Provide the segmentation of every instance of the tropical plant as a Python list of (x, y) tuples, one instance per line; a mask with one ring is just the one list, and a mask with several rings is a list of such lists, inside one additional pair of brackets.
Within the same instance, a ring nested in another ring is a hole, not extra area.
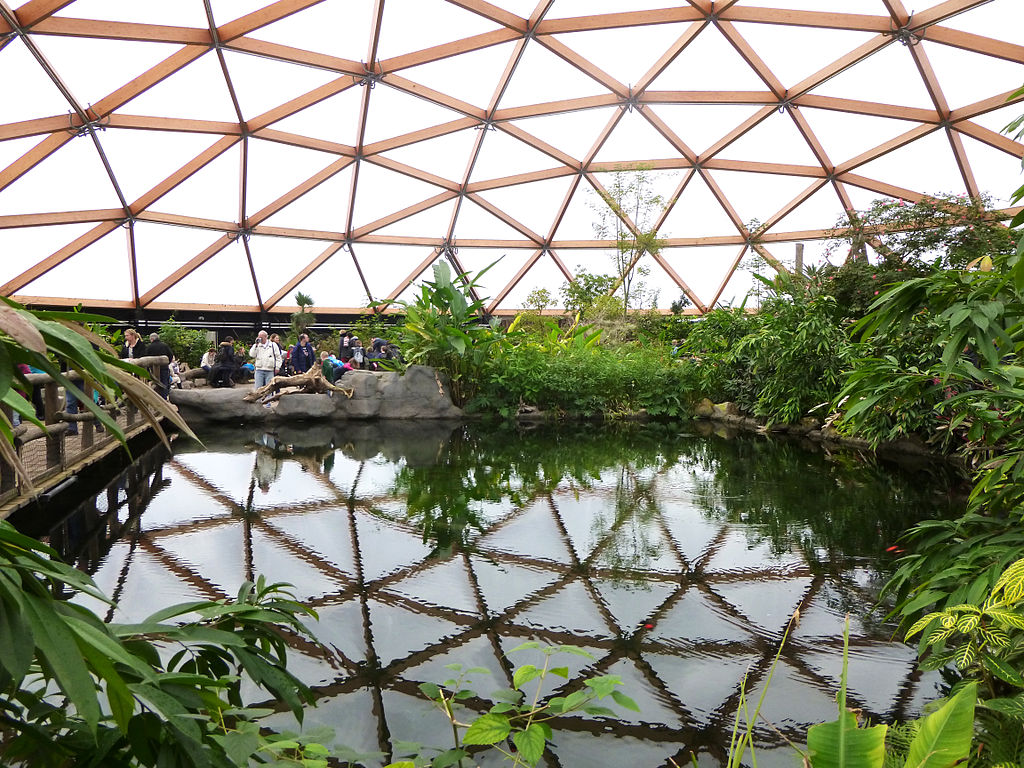
[[(595, 716), (616, 717), (616, 713), (604, 704), (613, 702), (624, 709), (640, 712), (636, 703), (618, 689), (623, 683), (617, 675), (605, 675), (583, 679), (573, 685), (576, 689), (566, 695), (541, 699), (545, 681), (550, 676), (569, 680), (569, 668), (552, 666), (552, 658), (561, 653), (594, 660), (589, 652), (572, 645), (547, 646), (531, 641), (513, 648), (510, 653), (526, 650), (538, 650), (544, 657), (543, 665), (524, 664), (513, 671), (513, 688), (496, 690), (488, 697), (491, 703), (488, 711), (466, 722), (475, 713), (467, 707), (466, 702), (481, 700), (480, 694), (468, 686), (473, 684), (471, 677), (490, 673), (486, 668), (465, 668), (460, 664), (445, 665), (457, 675), (441, 683), (422, 683), (419, 687), (422, 693), (435, 704), (452, 726), (453, 747), (447, 750), (435, 749), (436, 754), (430, 763), (433, 768), (447, 768), (468, 758), (473, 747), (493, 748), (510, 760), (512, 766), (535, 766), (542, 758), (559, 717), (578, 712)], [(390, 764), (389, 768), (415, 768), (416, 761), (404, 760)], [(535, 681), (536, 685), (531, 697), (524, 687)], [(413, 745), (420, 756), (424, 753), (421, 745)]]
[(926, 669), (939, 669), (951, 664), (964, 676), (981, 681), (985, 698), (995, 700), (986, 705), (993, 709), (1010, 708), (1017, 712), (1024, 722), (1024, 708), (1014, 699), (1003, 698), (1009, 694), (1024, 695), (1024, 677), (1021, 673), (1024, 656), (1024, 584), (1024, 559), (1016, 561), (1004, 570), (984, 600), (964, 602), (927, 614), (916, 621), (906, 633), (906, 641), (920, 633), (919, 650), (925, 655), (921, 666)]
[(313, 306), (314, 302), (310, 296), (299, 291), (294, 294), (294, 299), (299, 308), (299, 310), (291, 315), (291, 329), (292, 333), (296, 339), (303, 333), (308, 333), (308, 329), (316, 322), (316, 315), (308, 310), (309, 307)]
[(453, 397), (457, 404), (462, 405), (472, 396), (485, 365), (506, 338), (499, 321), (483, 322), (485, 301), (473, 295), (478, 282), (493, 264), (480, 271), (471, 282), (464, 274), (453, 279), (448, 263), (441, 261), (433, 266), (433, 281), (424, 281), (413, 301), (398, 301), (405, 314), (401, 343), (402, 353), (407, 362), (432, 366), (445, 373), (451, 382)]
[(1010, 255), (1014, 249), (1001, 216), (993, 210), (991, 198), (987, 196), (945, 195), (924, 196), (916, 203), (886, 198), (875, 200), (868, 210), (848, 213), (849, 225), (845, 219), (836, 225), (834, 251), (843, 241), (850, 246), (849, 257), (859, 252), (869, 244), (892, 266), (903, 264), (916, 268), (926, 262), (940, 268), (965, 268), (987, 258)]
[[(245, 583), (234, 601), (197, 601), (160, 610), (138, 625), (106, 624), (87, 608), (58, 596), (71, 592), (106, 603), (110, 602), (86, 575), (61, 562), (54, 551), (2, 522), (0, 526), (0, 754), (5, 764), (123, 766), (246, 766), (252, 757), (262, 762), (299, 755), (319, 760), (325, 749), (261, 735), (258, 720), (272, 711), (247, 707), (242, 697), (242, 679), (256, 684), (287, 705), (301, 722), (304, 704), (312, 701), (310, 690), (287, 670), (284, 630), (309, 636), (300, 617), (316, 614), (293, 600), (281, 584)], [(198, 618), (178, 624), (165, 623), (187, 615)]]

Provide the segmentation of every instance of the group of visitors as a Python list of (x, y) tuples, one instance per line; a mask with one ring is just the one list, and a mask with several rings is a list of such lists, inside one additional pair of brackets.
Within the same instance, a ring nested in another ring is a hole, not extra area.
[(166, 400), (172, 386), (180, 386), (179, 362), (171, 349), (160, 337), (158, 333), (151, 333), (149, 344), (144, 343), (140, 334), (134, 328), (130, 328), (125, 331), (124, 337), (125, 341), (119, 356), (123, 359), (134, 361), (144, 357), (163, 356), (167, 358), (168, 364), (159, 366), (157, 393)]
[(268, 384), (275, 375), (296, 375), (305, 373), (319, 365), (326, 379), (333, 383), (346, 371), (361, 369), (379, 370), (382, 361), (399, 359), (398, 348), (380, 337), (374, 339), (369, 350), (364, 348), (358, 336), (346, 330), (341, 333), (337, 354), (330, 350), (317, 350), (306, 333), (300, 334), (296, 343), (287, 349), (281, 342), (280, 336), (261, 329), (246, 356), (243, 348), (239, 349), (233, 337), (226, 337), (218, 347), (211, 347), (203, 356), (200, 365), (206, 373), (208, 382), (212, 387), (233, 387), (239, 380), (247, 381), (251, 372), (256, 390)]

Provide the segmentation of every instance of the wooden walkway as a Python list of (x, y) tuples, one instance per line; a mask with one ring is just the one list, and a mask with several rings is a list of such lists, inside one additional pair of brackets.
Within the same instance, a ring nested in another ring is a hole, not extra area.
[[(63, 411), (63, 397), (56, 383), (44, 374), (30, 374), (27, 379), (42, 390), (45, 430), (29, 425), (18, 428), (16, 448), (29, 477), (35, 494), (44, 494), (118, 450), (125, 450), (121, 444), (109, 431), (97, 426), (93, 416), (84, 410), (77, 416)], [(10, 466), (0, 460), (0, 520), (4, 519), (33, 499), (34, 494)], [(125, 402), (116, 412), (115, 419), (128, 440), (152, 428), (129, 402)], [(151, 361), (156, 367), (167, 358), (142, 358), (137, 362), (145, 364)], [(68, 434), (77, 427), (78, 434)]]

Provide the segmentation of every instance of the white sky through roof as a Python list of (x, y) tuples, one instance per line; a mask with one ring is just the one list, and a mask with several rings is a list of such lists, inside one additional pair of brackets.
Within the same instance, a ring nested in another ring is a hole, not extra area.
[(1002, 208), (1021, 180), (1022, 145), (999, 131), (1024, 108), (1005, 99), (1024, 84), (1024, 4), (1019, 0), (923, 0), (911, 8), (899, 0), (737, 0), (713, 15), (704, 0), (672, 5), (666, 0), (313, 0), (298, 2), (222, 0), (159, 3), (130, 0), (75, 0), (0, 7), (0, 292), (30, 302), (145, 308), (217, 306), (289, 312), (297, 289), (311, 295), (320, 311), (356, 311), (372, 300), (400, 297), (441, 258), (473, 273), (498, 260), (481, 282), (492, 311), (515, 310), (536, 287), (557, 296), (567, 271), (610, 272), (609, 247), (594, 235), (594, 188), (618, 168), (649, 167), (658, 192), (673, 203), (659, 233), (668, 241), (660, 262), (645, 258), (662, 309), (686, 290), (696, 308), (740, 302), (750, 286), (750, 229), (765, 223), (764, 246), (776, 259), (791, 260), (795, 242), (805, 242), (807, 262), (825, 259), (824, 238), (849, 208), (865, 208), (874, 198), (949, 193), (988, 194)]

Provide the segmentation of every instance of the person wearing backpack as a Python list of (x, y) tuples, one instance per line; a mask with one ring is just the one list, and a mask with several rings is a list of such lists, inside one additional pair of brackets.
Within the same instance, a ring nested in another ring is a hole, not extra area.
[(256, 390), (269, 383), (277, 371), (281, 369), (282, 357), (281, 351), (277, 344), (269, 339), (267, 331), (261, 330), (258, 335), (256, 341), (249, 350), (249, 356), (254, 359), (254, 384)]

